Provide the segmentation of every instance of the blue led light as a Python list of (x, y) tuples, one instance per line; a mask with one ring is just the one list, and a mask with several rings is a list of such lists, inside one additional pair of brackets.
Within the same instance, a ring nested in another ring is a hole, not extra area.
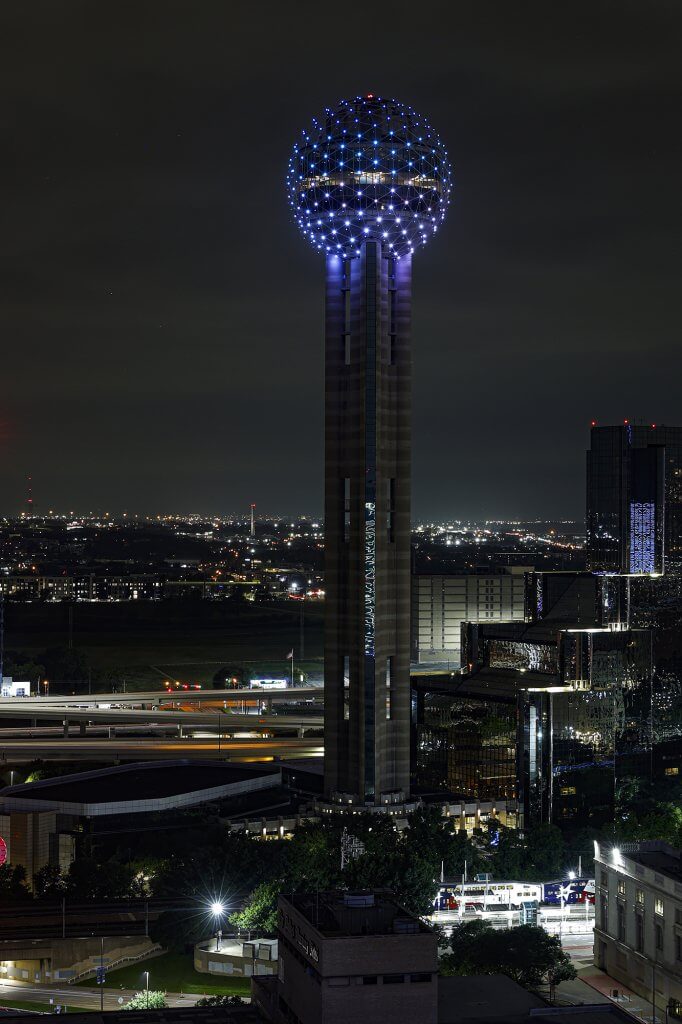
[[(287, 177), (289, 201), (299, 226), (315, 247), (324, 252), (329, 250), (325, 236), (309, 231), (311, 210), (330, 219), (343, 209), (343, 219), (336, 222), (335, 247), (344, 258), (359, 255), (358, 236), (381, 241), (391, 256), (408, 255), (427, 241), (426, 221), (431, 221), (431, 235), (445, 216), (451, 190), (451, 170), (445, 149), (424, 119), (411, 108), (397, 102), (379, 97), (358, 97), (325, 111), (302, 136), (302, 141), (294, 146)], [(404, 225), (398, 217), (392, 224), (395, 205), (398, 201), (404, 211)], [(346, 135), (366, 144), (345, 146)], [(319, 146), (323, 147), (325, 164), (319, 162)]]

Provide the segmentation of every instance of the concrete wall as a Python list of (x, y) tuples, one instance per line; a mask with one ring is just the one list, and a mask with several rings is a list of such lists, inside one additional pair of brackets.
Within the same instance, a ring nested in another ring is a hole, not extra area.
[(661, 1013), (670, 1000), (682, 1003), (682, 882), (642, 865), (624, 855), (613, 857), (606, 853), (596, 860), (596, 895), (594, 945), (595, 964), (616, 981), (651, 1001), (655, 987), (656, 1005)]
[(461, 628), (463, 622), (486, 622), (524, 620), (524, 568), (520, 567), (505, 573), (482, 575), (473, 574), (443, 575), (418, 574), (412, 578), (412, 658), (420, 663), (439, 662), (450, 662), (453, 668), (460, 668), (461, 646)]
[[(99, 965), (102, 948), (99, 937), (31, 941), (22, 946), (14, 941), (11, 946), (11, 958), (0, 959), (0, 980), (18, 980), (36, 983), (48, 983), (72, 978), (84, 971)], [(154, 945), (149, 939), (141, 937), (117, 937), (112, 938), (104, 937), (104, 967), (124, 957), (136, 957), (147, 952), (151, 954), (154, 950)], [(4, 954), (0, 944), (0, 958)]]

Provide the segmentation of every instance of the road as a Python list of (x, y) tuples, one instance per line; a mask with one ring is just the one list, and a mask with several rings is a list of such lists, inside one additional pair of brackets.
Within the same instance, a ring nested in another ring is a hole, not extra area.
[(115, 724), (143, 725), (151, 723), (170, 726), (205, 727), (227, 731), (263, 727), (272, 729), (319, 728), (323, 725), (323, 715), (240, 713), (231, 710), (225, 711), (221, 708), (209, 711), (183, 710), (171, 710), (162, 705), (155, 710), (128, 710), (97, 708), (77, 709), (54, 706), (47, 708), (32, 705), (20, 714), (13, 708), (8, 709), (0, 703), (0, 719), (29, 719), (36, 722), (43, 721), (95, 724)]
[(109, 763), (117, 761), (168, 759), (189, 757), (247, 762), (251, 762), (281, 758), (309, 758), (322, 756), (324, 751), (323, 743), (320, 738), (285, 737), (272, 739), (266, 738), (250, 740), (160, 739), (148, 738), (124, 738), (100, 739), (85, 737), (62, 739), (7, 739), (2, 741), (2, 758), (0, 765), (37, 760), (72, 762), (80, 760)]
[[(47, 1011), (51, 1005), (64, 1005), (92, 1010), (99, 1010), (101, 995), (99, 987), (88, 988), (64, 985), (32, 985), (27, 983), (11, 981), (0, 981), (0, 1006), (4, 998), (13, 1001), (24, 1001), (44, 1004)], [(136, 990), (128, 989), (115, 989), (104, 987), (104, 1010), (120, 1010), (119, 998), (125, 1003), (132, 998)], [(177, 1007), (194, 1005), (198, 999), (202, 998), (201, 994), (166, 993), (167, 1005)]]
[[(99, 703), (114, 703), (130, 708), (162, 703), (212, 703), (216, 705), (240, 706), (243, 701), (282, 703), (304, 700), (324, 701), (324, 691), (323, 687), (291, 687), (279, 690), (257, 689), (244, 689), (166, 690), (143, 691), (124, 693), (97, 693), (85, 695), (44, 695), (33, 697), (2, 697), (0, 706), (26, 709), (32, 705), (39, 706), (59, 705), (66, 707), (94, 706)], [(26, 710), (26, 717), (31, 713)]]

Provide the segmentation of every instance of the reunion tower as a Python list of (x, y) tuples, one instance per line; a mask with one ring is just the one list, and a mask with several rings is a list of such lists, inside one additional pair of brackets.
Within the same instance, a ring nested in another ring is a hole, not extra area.
[(325, 794), (331, 799), (372, 805), (401, 802), (410, 787), (410, 642), (411, 284), (411, 263), (414, 250), (428, 241), (444, 220), (451, 188), (451, 173), (446, 150), (426, 121), (409, 106), (370, 94), (327, 108), (294, 146), (287, 177), (290, 204), (302, 233), (326, 257), (325, 412)]

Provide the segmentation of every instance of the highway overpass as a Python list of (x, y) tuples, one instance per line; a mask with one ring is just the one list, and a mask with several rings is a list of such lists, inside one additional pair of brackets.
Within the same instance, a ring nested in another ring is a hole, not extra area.
[(147, 737), (143, 738), (122, 737), (108, 738), (81, 737), (68, 739), (60, 738), (3, 739), (0, 749), (0, 769), (33, 760), (55, 761), (68, 763), (80, 761), (108, 763), (194, 757), (204, 760), (213, 759), (241, 762), (293, 758), (321, 757), (323, 753), (323, 742), (321, 738), (291, 737), (248, 739), (176, 739)]
[(284, 714), (278, 715), (241, 713), (220, 708), (203, 711), (172, 709), (171, 705), (159, 707), (153, 711), (140, 709), (106, 708), (93, 704), (87, 707), (46, 703), (41, 699), (25, 699), (19, 703), (0, 700), (0, 721), (26, 719), (37, 726), (38, 722), (52, 722), (71, 723), (114, 725), (118, 724), (135, 725), (153, 724), (160, 727), (173, 726), (190, 729), (204, 727), (224, 732), (265, 729), (279, 731), (318, 729), (323, 727), (323, 715)]
[(138, 707), (158, 707), (162, 705), (175, 703), (192, 704), (208, 702), (230, 706), (241, 706), (243, 702), (282, 703), (305, 701), (323, 702), (324, 696), (324, 687), (291, 687), (286, 689), (238, 689), (164, 690), (141, 691), (124, 693), (118, 692), (72, 695), (44, 695), (32, 697), (0, 697), (0, 706), (22, 706), (29, 703), (52, 704), (77, 708), (105, 703), (133, 708)]

